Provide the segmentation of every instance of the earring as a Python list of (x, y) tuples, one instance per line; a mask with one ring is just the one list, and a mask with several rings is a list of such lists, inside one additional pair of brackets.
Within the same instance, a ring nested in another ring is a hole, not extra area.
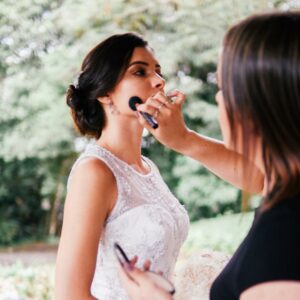
[(119, 110), (115, 107), (112, 101), (110, 99), (109, 105), (109, 109), (111, 114), (115, 115), (119, 115), (120, 114)]

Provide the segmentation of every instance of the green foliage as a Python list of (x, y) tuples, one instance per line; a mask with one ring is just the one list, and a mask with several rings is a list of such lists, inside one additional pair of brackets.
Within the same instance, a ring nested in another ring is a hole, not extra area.
[(22, 263), (18, 262), (11, 266), (2, 266), (0, 270), (0, 279), (1, 283), (0, 288), (0, 293), (1, 299), (6, 300), (16, 299), (25, 300), (31, 300), (35, 299), (44, 300), (49, 300), (53, 299), (53, 294), (54, 284), (53, 280), (54, 276), (54, 269), (53, 265), (42, 265), (24, 266)]
[(230, 254), (233, 254), (236, 250), (250, 229), (254, 215), (253, 213), (239, 213), (241, 214), (228, 215), (210, 219), (202, 220), (192, 223), (189, 232), (189, 234), (181, 250), (183, 255), (189, 255), (194, 252), (201, 249), (210, 249)]
[(43, 180), (43, 176), (37, 172), (37, 168), (40, 162), (36, 159), (32, 158), (24, 161), (15, 160), (10, 162), (4, 162), (1, 158), (0, 161), (1, 176), (0, 187), (0, 227), (1, 231), (0, 238), (1, 244), (7, 244), (18, 238), (23, 236), (38, 235), (42, 233), (40, 231), (42, 227), (45, 213), (44, 213), (41, 207), (41, 197), (40, 192)]
[(238, 193), (236, 189), (229, 185), (219, 180), (213, 174), (205, 174), (198, 172), (196, 172), (183, 176), (178, 185), (176, 190), (180, 199), (185, 199), (184, 203), (188, 211), (192, 221), (201, 218), (206, 218), (218, 215), (219, 214), (230, 213), (239, 211)]
[(20, 227), (17, 221), (13, 220), (1, 220), (0, 223), (0, 230), (1, 234), (0, 239), (0, 245), (8, 245), (12, 243), (13, 241), (17, 239), (18, 231), (19, 227)]
[[(0, 236), (6, 232), (5, 244), (13, 239), (50, 232), (50, 225), (56, 224), (53, 232), (59, 232), (61, 211), (65, 191), (61, 191), (61, 184), (65, 184), (67, 175), (76, 155), (76, 144), (78, 140), (74, 132), (68, 110), (65, 104), (65, 92), (68, 84), (72, 82), (79, 70), (80, 64), (86, 52), (106, 36), (127, 31), (136, 31), (143, 34), (155, 50), (167, 80), (166, 91), (176, 87), (188, 94), (184, 112), (188, 126), (201, 133), (220, 138), (220, 132), (217, 121), (217, 111), (214, 101), (216, 86), (213, 78), (217, 63), (218, 52), (222, 42), (222, 36), (230, 24), (251, 13), (275, 8), (286, 9), (298, 8), (294, 1), (262, 0), (247, 1), (225, 0), (186, 1), (164, 0), (147, 1), (143, 0), (119, 0), (113, 1), (95, 0), (83, 1), (61, 0), (24, 0), (20, 1), (2, 0), (0, 4), (0, 86), (1, 90), (0, 107), (0, 161), (1, 165), (0, 182)], [(145, 138), (144, 152), (156, 162), (171, 189), (188, 208), (193, 219), (232, 210), (237, 198), (237, 191), (218, 180), (199, 166), (191, 173), (184, 171), (184, 166), (198, 165), (161, 146), (149, 136)]]

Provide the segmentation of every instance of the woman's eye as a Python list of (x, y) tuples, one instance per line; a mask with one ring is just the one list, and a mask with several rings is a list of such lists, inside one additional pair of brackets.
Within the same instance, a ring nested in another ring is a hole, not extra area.
[(139, 76), (145, 76), (146, 73), (145, 70), (141, 69), (139, 71), (138, 69), (135, 73), (134, 71), (134, 75)]

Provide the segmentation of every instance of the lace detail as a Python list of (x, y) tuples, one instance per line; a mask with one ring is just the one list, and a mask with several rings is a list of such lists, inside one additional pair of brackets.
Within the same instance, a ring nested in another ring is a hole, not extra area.
[[(91, 290), (94, 297), (104, 300), (129, 300), (119, 281), (116, 267), (117, 263), (112, 248), (114, 242), (118, 242), (130, 258), (137, 254), (139, 258), (137, 265), (140, 268), (146, 259), (150, 259), (152, 263), (151, 269), (155, 271), (162, 271), (165, 277), (170, 279), (173, 272), (180, 248), (188, 233), (189, 221), (187, 212), (171, 192), (163, 180), (156, 166), (150, 159), (143, 157), (144, 161), (151, 167), (151, 171), (145, 175), (138, 172), (128, 164), (115, 156), (110, 152), (96, 144), (89, 144), (84, 152), (75, 163), (72, 169), (73, 170), (82, 159), (93, 157), (100, 159), (110, 168), (116, 178), (118, 193), (116, 204), (106, 222), (99, 244), (96, 267)], [(68, 180), (72, 180), (72, 170)]]

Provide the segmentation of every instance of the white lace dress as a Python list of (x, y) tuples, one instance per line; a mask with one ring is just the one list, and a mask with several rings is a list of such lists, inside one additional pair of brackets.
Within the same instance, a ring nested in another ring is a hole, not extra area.
[[(117, 262), (113, 250), (113, 243), (118, 242), (130, 258), (138, 254), (139, 260), (137, 266), (141, 267), (146, 258), (152, 261), (151, 269), (155, 271), (162, 271), (165, 277), (170, 279), (173, 272), (175, 264), (180, 248), (188, 233), (189, 221), (187, 213), (184, 208), (174, 196), (164, 182), (156, 166), (150, 159), (143, 157), (144, 161), (150, 166), (151, 170), (148, 174), (144, 175), (138, 172), (128, 164), (116, 157), (112, 153), (96, 144), (89, 144), (75, 163), (72, 171), (83, 158), (94, 157), (100, 159), (107, 164), (116, 178), (118, 193), (116, 204), (106, 222), (99, 244), (96, 266), (91, 291), (94, 297), (101, 300), (128, 300), (126, 292), (121, 286), (116, 267)], [(71, 179), (72, 170), (69, 179)]]

